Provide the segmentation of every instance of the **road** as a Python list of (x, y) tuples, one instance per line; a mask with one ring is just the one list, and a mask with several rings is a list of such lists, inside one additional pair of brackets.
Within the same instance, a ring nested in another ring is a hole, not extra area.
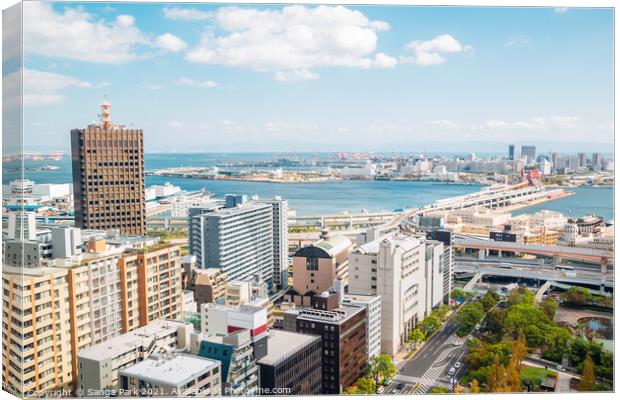
[[(420, 394), (427, 393), (433, 386), (442, 386), (451, 389), (450, 379), (447, 375), (448, 371), (457, 361), (462, 363), (467, 352), (467, 348), (463, 339), (457, 338), (455, 334), (457, 326), (449, 320), (440, 331), (436, 334), (417, 352), (413, 358), (404, 362), (401, 366), (397, 375), (387, 389), (385, 394)], [(454, 375), (458, 380), (464, 373), (466, 368), (462, 365)]]

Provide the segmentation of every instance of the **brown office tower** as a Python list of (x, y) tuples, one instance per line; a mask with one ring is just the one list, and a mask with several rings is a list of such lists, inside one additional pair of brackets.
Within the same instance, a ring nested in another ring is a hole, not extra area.
[(75, 221), (75, 226), (84, 229), (98, 229), (103, 230), (116, 229), (123, 235), (144, 235), (146, 230), (144, 174), (144, 156), (143, 133), (142, 129), (129, 129), (122, 125), (112, 124), (109, 119), (109, 103), (105, 100), (102, 105), (102, 122), (92, 124), (84, 129), (71, 129), (72, 163)]

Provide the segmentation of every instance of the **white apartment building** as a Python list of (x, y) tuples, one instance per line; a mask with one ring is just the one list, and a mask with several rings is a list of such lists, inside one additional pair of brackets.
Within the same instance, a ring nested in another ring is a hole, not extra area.
[(445, 276), (442, 270), (445, 268), (444, 257), (444, 245), (442, 242), (433, 240), (425, 240), (426, 247), (425, 252), (425, 289), (424, 291), (426, 296), (425, 301), (425, 315), (429, 315), (433, 308), (442, 303), (444, 298), (444, 282)]
[(366, 356), (369, 361), (373, 357), (381, 354), (381, 296), (365, 295), (345, 294), (341, 302), (342, 304), (366, 308)]
[(273, 283), (274, 257), (273, 218), (272, 205), (254, 202), (248, 202), (246, 196), (226, 195), (226, 208), (216, 210), (190, 209), (189, 243), (190, 253), (197, 257), (197, 268), (220, 268), (230, 280), (256, 280), (260, 283), (265, 281), (271, 288)]
[(392, 233), (358, 247), (349, 255), (349, 293), (376, 296), (381, 296), (381, 352), (391, 355), (396, 354), (403, 343), (407, 342), (408, 334), (425, 315), (426, 308), (425, 304), (426, 294), (425, 272), (426, 266), (424, 239), (420, 239), (403, 233)]
[(269, 204), (272, 206), (273, 226), (273, 239), (274, 243), (273, 250), (273, 261), (274, 265), (273, 274), (273, 283), (277, 288), (282, 289), (288, 287), (288, 269), (289, 265), (288, 248), (288, 201), (282, 199), (279, 195), (271, 199), (255, 199), (257, 203)]
[(171, 201), (172, 208), (171, 213), (171, 217), (188, 217), (189, 208), (205, 207), (218, 208), (222, 203), (212, 198), (212, 195), (205, 192), (197, 194), (191, 195), (183, 195), (175, 196)]

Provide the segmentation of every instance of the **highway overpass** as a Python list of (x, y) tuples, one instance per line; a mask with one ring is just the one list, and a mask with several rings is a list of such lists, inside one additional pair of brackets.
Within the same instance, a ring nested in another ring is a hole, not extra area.
[(474, 263), (457, 263), (455, 267), (455, 273), (481, 274), (481, 277), (490, 276), (519, 279), (525, 279), (543, 281), (550, 281), (567, 284), (578, 285), (584, 285), (596, 287), (600, 287), (613, 288), (614, 284), (613, 276), (603, 275), (596, 273), (581, 273), (558, 271), (548, 268), (526, 268), (520, 267), (506, 268), (489, 266), (487, 265), (481, 266)]
[(601, 265), (604, 273), (608, 263), (613, 263), (613, 251), (604, 249), (576, 246), (564, 246), (537, 244), (527, 244), (523, 243), (495, 241), (490, 239), (486, 239), (460, 234), (455, 234), (453, 245), (457, 248), (483, 250), (487, 252), (490, 250), (499, 251), (556, 257), (594, 262)]

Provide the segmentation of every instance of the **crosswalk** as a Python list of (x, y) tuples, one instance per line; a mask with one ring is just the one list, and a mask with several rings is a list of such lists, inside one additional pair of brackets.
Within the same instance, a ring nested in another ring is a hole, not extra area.
[[(418, 386), (417, 387), (414, 394), (423, 394), (428, 392), (432, 387), (439, 386), (449, 389), (450, 388), (448, 383), (439, 381), (439, 379), (446, 367), (447, 360), (455, 349), (456, 348), (448, 347), (439, 354), (430, 368), (426, 371), (422, 377), (415, 377), (404, 375), (397, 375), (394, 380), (410, 383)], [(453, 341), (449, 341), (450, 345)]]

